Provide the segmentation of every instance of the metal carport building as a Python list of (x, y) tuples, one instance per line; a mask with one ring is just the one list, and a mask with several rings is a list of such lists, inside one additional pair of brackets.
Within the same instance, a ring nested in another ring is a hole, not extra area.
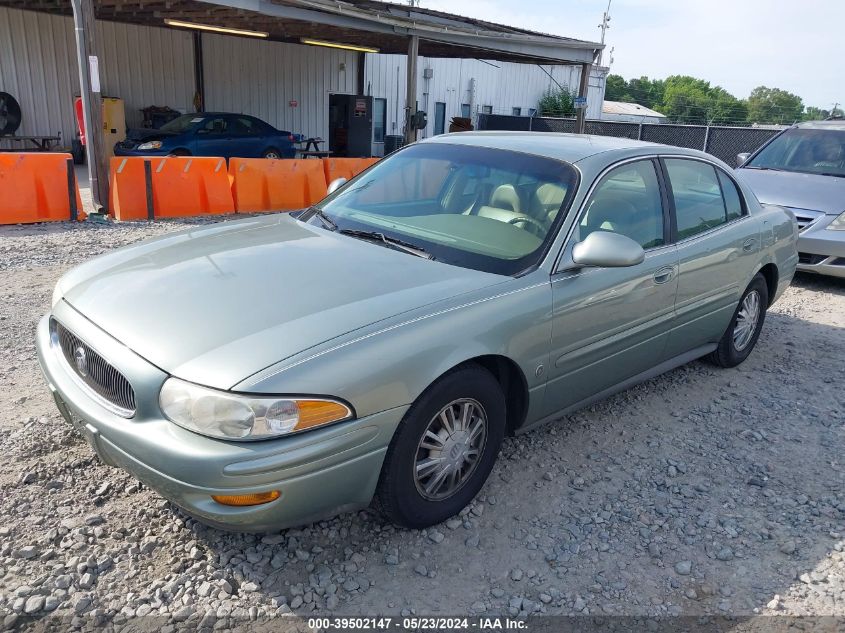
[[(72, 122), (71, 100), (79, 85), (73, 74), (82, 70), (83, 83), (88, 84), (89, 63), (81, 69), (76, 62), (79, 53), (66, 17), (75, 14), (77, 28), (84, 28), (82, 60), (95, 55), (102, 86), (117, 86), (121, 96), (137, 94), (151, 102), (163, 97), (190, 112), (198, 102), (213, 109), (214, 93), (227, 87), (215, 74), (214, 56), (242, 55), (243, 73), (255, 73), (255, 88), (267, 101), (285, 99), (285, 93), (298, 95), (297, 105), (289, 109), (290, 129), (309, 129), (308, 117), (325, 117), (327, 109), (323, 106), (329, 92), (364, 94), (364, 51), (350, 50), (350, 46), (386, 53), (407, 53), (408, 77), (415, 77), (417, 54), (431, 58), (485, 59), (532, 64), (581, 65), (580, 94), (586, 93), (590, 69), (601, 48), (600, 44), (544, 34), (426, 9), (371, 0), (338, 1), (317, 0), (0, 0), (0, 90), (13, 85), (35, 111), (46, 109), (49, 121), (60, 120), (65, 131)], [(262, 35), (233, 48), (233, 34), (173, 25), (173, 21), (224, 30), (238, 29)], [(250, 68), (250, 50), (271, 48), (280, 62), (272, 68)], [(95, 107), (87, 107), (88, 129), (101, 129), (97, 93), (91, 94)], [(92, 172), (95, 201), (107, 201), (107, 180)], [(105, 174), (104, 153), (93, 146), (92, 171)], [(416, 82), (407, 81), (405, 103), (414, 103)], [(61, 104), (43, 97), (55, 90), (63, 94)], [(317, 40), (321, 45), (304, 45), (305, 40)]]

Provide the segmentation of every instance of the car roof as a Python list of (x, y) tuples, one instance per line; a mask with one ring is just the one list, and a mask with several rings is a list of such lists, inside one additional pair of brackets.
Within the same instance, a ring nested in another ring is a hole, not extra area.
[(809, 121), (796, 124), (795, 127), (802, 129), (821, 129), (830, 130), (845, 131), (845, 119), (829, 119), (831, 120), (817, 121)]
[(521, 152), (573, 163), (600, 153), (609, 152), (637, 154), (658, 153), (675, 153), (689, 155), (698, 155), (702, 152), (654, 143), (624, 138), (564, 133), (497, 131), (472, 131), (439, 135), (422, 141), (426, 143), (443, 143), (469, 145)]

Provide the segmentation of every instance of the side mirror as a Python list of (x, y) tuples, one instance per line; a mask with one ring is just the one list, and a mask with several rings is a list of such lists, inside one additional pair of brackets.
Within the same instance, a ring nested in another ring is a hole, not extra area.
[(747, 161), (751, 154), (747, 152), (743, 152), (745, 153), (741, 153), (737, 154), (736, 159), (736, 163), (737, 167), (741, 166), (743, 164)]
[(327, 194), (331, 194), (344, 185), (348, 181), (343, 176), (332, 181), (328, 186), (327, 190)]
[(628, 267), (638, 265), (644, 261), (645, 253), (642, 247), (631, 239), (623, 235), (606, 231), (596, 231), (589, 234), (585, 239), (574, 246), (572, 252), (573, 261), (580, 266), (603, 267)]

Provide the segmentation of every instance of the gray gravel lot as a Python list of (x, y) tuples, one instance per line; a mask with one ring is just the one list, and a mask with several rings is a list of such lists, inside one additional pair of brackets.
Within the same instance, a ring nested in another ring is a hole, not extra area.
[(53, 285), (62, 272), (83, 259), (155, 235), (185, 227), (184, 221), (158, 224), (0, 227), (0, 435), (5, 456), (0, 462), (0, 628), (14, 626), (24, 616), (67, 615), (77, 622), (120, 625), (135, 615), (163, 615), (173, 623), (212, 624), (216, 618), (287, 614), (494, 614), (747, 615), (758, 613), (845, 615), (845, 282), (802, 276), (770, 312), (756, 350), (743, 366), (725, 371), (697, 361), (534, 432), (507, 440), (488, 484), (464, 515), (425, 531), (399, 530), (370, 510), (267, 536), (224, 533), (198, 524), (121, 471), (99, 464), (89, 447), (58, 415), (37, 366), (33, 338), (36, 321), (48, 308)]

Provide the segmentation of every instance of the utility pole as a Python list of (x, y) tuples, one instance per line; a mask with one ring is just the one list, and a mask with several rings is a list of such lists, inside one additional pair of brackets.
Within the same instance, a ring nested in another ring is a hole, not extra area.
[[(602, 47), (605, 43), (606, 32), (610, 27), (610, 22), (611, 18), (610, 13), (610, 8), (612, 0), (608, 0), (607, 8), (603, 15), (602, 23), (597, 27), (601, 29), (601, 41)], [(602, 65), (603, 51), (603, 47), (599, 53), (598, 64), (600, 66)]]
[(406, 94), (405, 121), (406, 125), (405, 130), (405, 140), (406, 144), (414, 143), (417, 139), (417, 131), (413, 124), (412, 118), (416, 110), (416, 93), (419, 38), (417, 34), (409, 36), (406, 73), (407, 73)]

